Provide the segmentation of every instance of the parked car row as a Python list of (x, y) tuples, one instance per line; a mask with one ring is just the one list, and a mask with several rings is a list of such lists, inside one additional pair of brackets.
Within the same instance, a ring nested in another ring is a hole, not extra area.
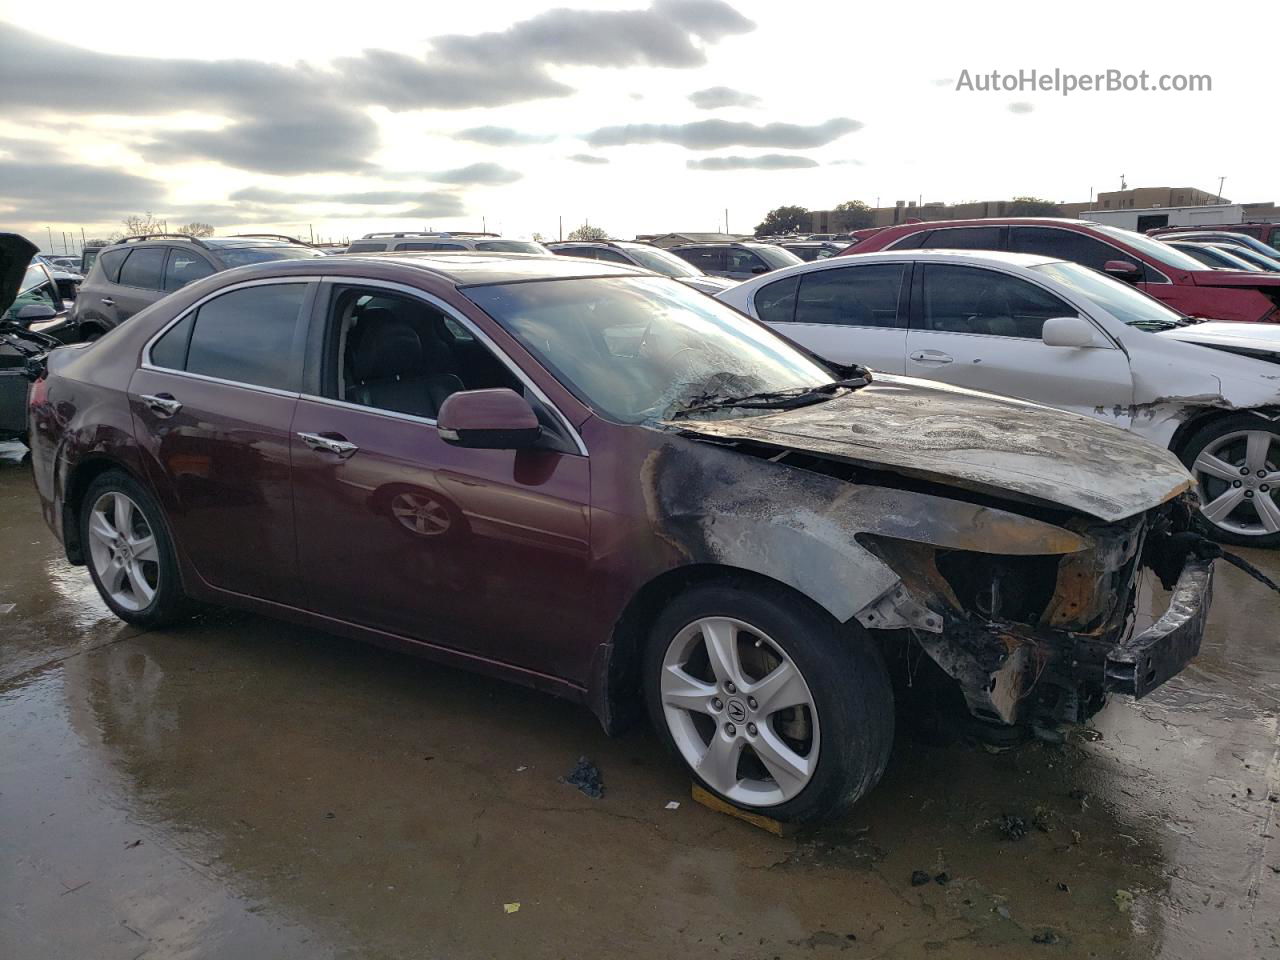
[[(767, 320), (763, 325), (685, 282), (612, 259), (483, 251), (374, 252), (316, 259), (282, 248), (147, 239), (103, 249), (88, 281), (121, 286), (141, 253), (154, 291), (195, 251), (213, 267), (97, 341), (53, 350), (30, 370), (30, 461), (43, 512), (73, 564), (83, 564), (110, 610), (144, 627), (175, 623), (198, 601), (251, 609), (507, 678), (587, 704), (611, 732), (641, 707), (696, 782), (732, 804), (788, 821), (830, 817), (866, 794), (883, 775), (893, 740), (894, 696), (887, 665), (914, 653), (917, 683), (927, 670), (982, 726), (1042, 727), (1089, 718), (1111, 693), (1142, 697), (1179, 672), (1198, 650), (1211, 597), (1213, 550), (1194, 532), (1195, 480), (1171, 452), (1089, 416), (825, 359), (773, 330), (857, 320), (907, 342), (918, 311), (933, 332), (1032, 339), (1081, 355), (1081, 375), (1103, 386), (1129, 343), (1123, 286), (1048, 258), (1007, 256), (996, 269), (976, 255), (907, 252), (793, 265), (719, 293)], [(1173, 590), (1169, 610), (1148, 630), (1132, 629), (1143, 569)], [(212, 259), (251, 249), (281, 254), (238, 269), (217, 269)], [(934, 268), (986, 271), (984, 282), (934, 285)], [(1236, 442), (1223, 436), (1203, 472), (1221, 481)], [(1158, 350), (1202, 350), (1148, 333)], [(1134, 360), (1133, 379), (1165, 375)]]

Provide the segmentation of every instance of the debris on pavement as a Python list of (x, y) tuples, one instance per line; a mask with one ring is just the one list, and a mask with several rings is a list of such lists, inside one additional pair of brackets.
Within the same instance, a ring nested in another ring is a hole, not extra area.
[(1121, 913), (1129, 913), (1133, 907), (1134, 901), (1134, 896), (1132, 892), (1124, 889), (1117, 889), (1113, 899)]
[(567, 776), (559, 778), (560, 782), (576, 787), (585, 795), (594, 799), (601, 799), (604, 795), (604, 785), (602, 775), (599, 769), (589, 758), (581, 756), (575, 767)]
[(921, 886), (930, 883), (930, 876), (926, 871), (920, 870), (916, 870), (911, 873), (910, 881), (912, 886)]
[(1059, 940), (1057, 934), (1050, 930), (1045, 930), (1036, 933), (1031, 938), (1032, 942), (1037, 944), (1046, 945), (1056, 944)]
[(513, 914), (519, 911), (521, 906), (520, 902), (509, 902), (503, 904), (504, 913), (509, 914)]
[(939, 885), (945, 885), (950, 882), (951, 878), (949, 874), (945, 871), (935, 874), (934, 881)]
[(1012, 840), (1021, 840), (1028, 834), (1028, 826), (1026, 821), (1023, 817), (1004, 813), (996, 822), (998, 830), (1005, 839)]
[(677, 801), (670, 801), (665, 804), (665, 810), (675, 810), (680, 807), (680, 803)]

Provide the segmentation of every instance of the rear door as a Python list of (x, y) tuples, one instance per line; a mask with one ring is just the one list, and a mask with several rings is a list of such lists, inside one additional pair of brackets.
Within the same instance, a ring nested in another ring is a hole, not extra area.
[(99, 296), (99, 303), (114, 310), (114, 322), (122, 322), (156, 301), (163, 295), (163, 278), (165, 263), (169, 248), (165, 246), (144, 246), (133, 249), (121, 267), (118, 281), (106, 296)]
[(767, 272), (772, 269), (760, 256), (750, 249), (729, 247), (724, 250), (725, 262), (723, 275), (731, 279), (742, 281)]
[(804, 272), (764, 286), (755, 294), (754, 304), (758, 318), (820, 356), (840, 364), (859, 364), (890, 373), (904, 373), (907, 331), (905, 317), (911, 265), (904, 262), (858, 264)]
[(711, 246), (703, 247), (689, 247), (681, 249), (675, 249), (671, 251), (700, 269), (707, 274), (715, 276), (728, 276), (727, 267), (727, 251), (725, 247)]
[(1012, 275), (977, 266), (917, 262), (910, 304), (906, 373), (968, 388), (1023, 398), (1128, 426), (1132, 417), (1133, 387), (1127, 356), (1095, 327), (1098, 345), (1086, 347), (1047, 346), (1040, 337), (1045, 319), (1081, 315), (1076, 309), (1041, 286)]
[(203, 580), (218, 589), (296, 606), (303, 597), (298, 582), (291, 472), (290, 432), (302, 371), (303, 316), (314, 286), (307, 281), (252, 281), (217, 293), (187, 310), (152, 342), (130, 384), (130, 400), (138, 442), (150, 453), (146, 464), (179, 544)]

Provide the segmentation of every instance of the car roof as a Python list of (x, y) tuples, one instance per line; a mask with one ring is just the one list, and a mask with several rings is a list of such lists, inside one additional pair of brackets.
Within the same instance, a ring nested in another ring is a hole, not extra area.
[[(536, 280), (614, 276), (654, 276), (651, 272), (631, 265), (542, 254), (483, 251), (371, 251), (344, 255), (340, 258), (344, 263), (377, 262), (420, 269), (459, 286), (494, 284)], [(272, 261), (271, 268), (292, 272), (308, 273), (317, 270), (315, 259)]]

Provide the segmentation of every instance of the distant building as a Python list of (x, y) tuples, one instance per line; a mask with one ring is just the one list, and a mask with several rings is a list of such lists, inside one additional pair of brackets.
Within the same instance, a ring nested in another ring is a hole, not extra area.
[[(1206, 206), (1243, 208), (1239, 217), (1245, 221), (1280, 220), (1280, 211), (1272, 202), (1235, 205), (1213, 193), (1191, 187), (1139, 187), (1099, 193), (1092, 201), (1057, 201), (1058, 217), (1093, 219), (1084, 215), (1088, 211), (1126, 211), (1147, 213), (1169, 207), (1184, 208)], [(949, 204), (942, 202), (897, 201), (893, 206), (871, 208), (872, 226), (881, 227), (913, 221), (933, 221), (963, 219), (978, 219), (1010, 216), (1013, 200), (990, 200)], [(848, 214), (835, 209), (810, 212), (809, 232), (845, 234), (859, 227), (850, 223)], [(1189, 221), (1205, 222), (1201, 217), (1188, 215)], [(1132, 218), (1126, 216), (1119, 218), (1126, 222)], [(1113, 222), (1113, 218), (1107, 217), (1104, 222)], [(1219, 220), (1224, 223), (1238, 220)]]

